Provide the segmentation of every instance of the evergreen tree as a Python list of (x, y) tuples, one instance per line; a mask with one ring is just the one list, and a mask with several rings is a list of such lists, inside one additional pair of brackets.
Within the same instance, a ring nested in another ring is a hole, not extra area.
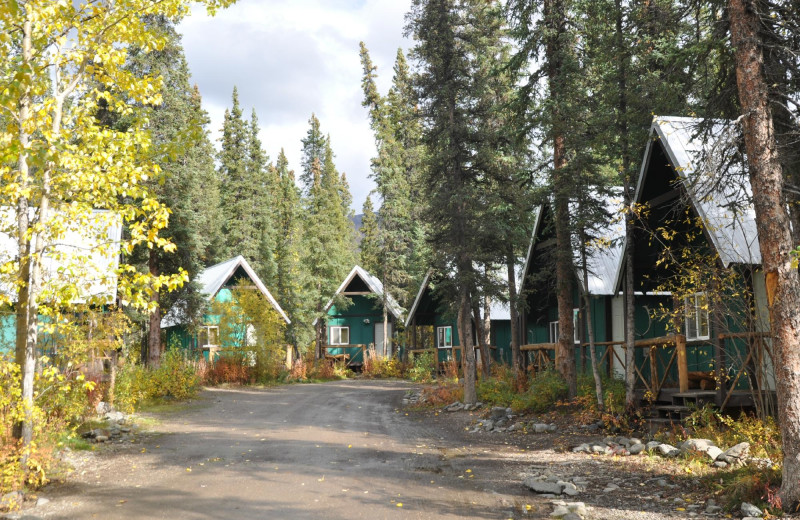
[(289, 169), (288, 161), (282, 149), (275, 165), (272, 169), (278, 181), (274, 207), (276, 239), (274, 253), (276, 272), (273, 286), (277, 300), (293, 322), (287, 328), (287, 341), (297, 347), (308, 343), (310, 339), (302, 325), (306, 317), (303, 313), (304, 282), (301, 261), (302, 232), (303, 228), (300, 198), (300, 192), (296, 185), (294, 172)]
[(344, 177), (340, 176), (333, 161), (334, 155), (328, 138), (323, 137), (318, 119), (312, 114), (308, 136), (303, 141), (303, 171), (301, 175), (305, 196), (303, 201), (304, 217), (302, 260), (305, 276), (305, 293), (303, 314), (309, 323), (316, 319), (317, 326), (315, 332), (316, 356), (321, 358), (324, 341), (324, 305), (353, 266), (356, 258), (355, 228), (349, 216), (351, 211), (345, 202), (352, 200)]
[(360, 250), (360, 265), (370, 273), (378, 273), (380, 268), (380, 254), (379, 231), (378, 222), (370, 196), (368, 196), (365, 201), (362, 211), (361, 233)]
[(221, 148), (218, 156), (222, 214), (222, 226), (224, 239), (223, 258), (229, 258), (240, 255), (246, 258), (260, 278), (267, 282), (273, 281), (275, 274), (274, 249), (275, 245), (274, 226), (271, 209), (276, 189), (276, 182), (258, 136), (259, 127), (256, 112), (252, 112), (249, 124), (244, 121), (236, 87), (234, 86), (231, 109), (226, 110), (222, 129)]
[[(138, 48), (131, 49), (126, 67), (138, 76), (150, 75), (161, 76), (163, 84), (161, 105), (141, 107), (148, 120), (155, 162), (161, 167), (161, 177), (152, 181), (150, 185), (157, 198), (171, 210), (169, 226), (162, 234), (176, 245), (175, 253), (167, 253), (157, 248), (136, 250), (134, 255), (154, 275), (172, 273), (185, 269), (191, 281), (216, 253), (220, 240), (219, 217), (219, 194), (213, 162), (213, 149), (206, 129), (209, 119), (202, 107), (199, 91), (189, 83), (190, 74), (178, 34), (171, 22), (164, 17), (155, 15), (146, 18), (148, 26), (166, 36), (166, 44), (162, 49), (145, 51)], [(161, 353), (160, 324), (163, 310), (170, 309), (178, 298), (187, 303), (182, 307), (187, 313), (186, 319), (194, 318), (203, 301), (196, 287), (190, 283), (183, 292), (177, 293), (154, 293), (153, 298), (159, 304), (148, 316), (148, 362), (157, 364)], [(125, 126), (128, 122), (122, 118), (115, 124)]]
[(434, 266), (441, 273), (454, 273), (449, 283), (442, 284), (444, 300), (455, 301), (457, 306), (460, 342), (463, 349), (465, 402), (475, 402), (475, 357), (472, 338), (472, 303), (486, 284), (486, 276), (479, 271), (476, 261), (480, 260), (481, 241), (484, 237), (483, 221), (487, 211), (483, 190), (493, 182), (495, 172), (491, 161), (486, 159), (494, 153), (490, 149), (497, 143), (495, 131), (483, 124), (484, 118), (490, 118), (498, 108), (488, 75), (490, 70), (482, 56), (496, 56), (492, 51), (498, 38), (499, 2), (442, 0), (415, 0), (412, 5), (407, 30), (418, 42), (412, 54), (417, 63), (418, 72), (414, 79), (425, 129), (422, 140), (426, 147), (424, 187), (429, 199), (425, 214), (430, 233), (429, 242), (433, 248)]

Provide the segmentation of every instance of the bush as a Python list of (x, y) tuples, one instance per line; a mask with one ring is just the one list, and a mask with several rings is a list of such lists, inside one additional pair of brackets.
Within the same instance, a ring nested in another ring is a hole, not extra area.
[(406, 367), (396, 356), (384, 358), (376, 356), (373, 350), (369, 349), (365, 352), (364, 359), (364, 363), (362, 369), (362, 376), (369, 378), (402, 378), (406, 371)]
[(436, 353), (432, 351), (427, 351), (414, 357), (412, 366), (408, 371), (408, 376), (412, 381), (419, 382), (427, 382), (431, 381), (436, 368)]
[(119, 410), (131, 413), (142, 402), (150, 399), (162, 397), (170, 397), (181, 400), (188, 399), (196, 396), (201, 384), (201, 378), (195, 365), (187, 360), (179, 349), (169, 349), (165, 353), (158, 368), (153, 369), (138, 363), (130, 363), (123, 366), (116, 377), (115, 396), (115, 405)]
[[(623, 380), (611, 377), (605, 374), (601, 374), (601, 378), (603, 390), (603, 400), (606, 413), (619, 413), (623, 411), (625, 406), (625, 384)], [(597, 404), (595, 382), (592, 373), (585, 373), (578, 376), (578, 397), (582, 398), (586, 397), (585, 401), (588, 403), (591, 410), (597, 411)]]

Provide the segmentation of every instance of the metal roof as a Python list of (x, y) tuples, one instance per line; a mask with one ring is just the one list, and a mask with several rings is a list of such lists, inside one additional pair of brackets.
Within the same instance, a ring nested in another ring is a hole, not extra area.
[[(615, 295), (614, 287), (615, 277), (618, 265), (621, 260), (624, 234), (624, 221), (621, 217), (622, 202), (621, 198), (615, 196), (605, 200), (605, 209), (610, 216), (609, 221), (597, 227), (592, 233), (596, 236), (587, 246), (588, 288), (589, 295)], [(544, 207), (540, 205), (535, 211), (534, 226), (522, 274), (522, 278), (528, 272), (537, 240), (543, 224)], [(580, 254), (577, 243), (573, 245), (574, 264), (576, 268), (576, 276), (579, 284), (583, 289), (583, 276), (581, 268)], [(524, 277), (520, 284), (520, 291), (525, 280)]]
[[(734, 264), (759, 265), (761, 261), (751, 187), (742, 162), (730, 161), (730, 150), (738, 137), (733, 122), (723, 121), (714, 122), (708, 132), (700, 133), (699, 128), (703, 121), (697, 118), (656, 116), (653, 121), (637, 184), (635, 200), (639, 203), (653, 147), (660, 143), (687, 193), (691, 203), (704, 223), (712, 243), (725, 267)], [(619, 287), (622, 275), (622, 261), (618, 265), (615, 287)]]
[[(229, 260), (208, 267), (198, 274), (194, 281), (199, 285), (201, 294), (205, 295), (210, 302), (230, 279), (239, 267), (243, 269), (262, 294), (271, 304), (288, 325), (291, 321), (243, 256), (240, 255)], [(180, 309), (182, 302), (178, 300), (162, 319), (161, 328), (166, 328), (181, 324)]]
[[(112, 303), (116, 299), (117, 293), (119, 258), (122, 224), (118, 215), (105, 210), (94, 210), (91, 214), (69, 219), (57, 214), (51, 226), (60, 228), (57, 239), (51, 239), (45, 247), (41, 264), (43, 271), (43, 294), (60, 292), (65, 286), (74, 286), (78, 293), (71, 303), (101, 302)], [(0, 265), (18, 258), (18, 245), (14, 236), (15, 212), (12, 208), (0, 208)], [(17, 292), (13, 287), (14, 281), (9, 275), (0, 275), (0, 294), (12, 302), (16, 302)]]
[[(511, 320), (509, 302), (495, 298), (491, 300), (490, 309), (490, 316), (491, 320)], [(420, 303), (423, 295), (430, 282), (433, 270), (429, 269), (421, 284), (416, 297), (406, 319), (406, 328), (410, 325)], [(507, 267), (496, 271), (495, 276), (497, 282), (505, 287), (507, 286)], [(516, 279), (520, 280), (522, 273), (519, 265), (515, 265)]]
[[(360, 266), (355, 265), (323, 309), (326, 313), (333, 304), (335, 297), (344, 291), (345, 289), (356, 276), (359, 276), (369, 288), (371, 292), (382, 298), (384, 297), (384, 288), (382, 283), (378, 278), (373, 276)], [(402, 320), (404, 310), (394, 298), (390, 294), (386, 293), (385, 297), (388, 311), (398, 320)], [(311, 323), (315, 327), (318, 319), (316, 319)]]

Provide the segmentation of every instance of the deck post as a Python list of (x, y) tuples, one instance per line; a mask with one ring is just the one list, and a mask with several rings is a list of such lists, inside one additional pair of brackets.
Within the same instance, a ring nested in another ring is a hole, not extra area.
[(680, 392), (687, 392), (689, 388), (688, 369), (688, 365), (686, 347), (686, 336), (679, 334), (675, 336), (677, 355), (677, 362)]
[(659, 391), (658, 384), (657, 357), (657, 348), (655, 345), (651, 345), (649, 349), (650, 367), (651, 386), (651, 390), (653, 394), (653, 399), (657, 400)]

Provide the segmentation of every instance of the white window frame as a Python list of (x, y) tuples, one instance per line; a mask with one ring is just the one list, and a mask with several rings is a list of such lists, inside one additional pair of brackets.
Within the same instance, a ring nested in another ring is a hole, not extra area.
[(549, 337), (550, 343), (558, 343), (559, 337), (559, 323), (557, 320), (549, 322)]
[(687, 340), (706, 340), (710, 339), (710, 322), (707, 293), (703, 292), (698, 292), (684, 298), (684, 314), (685, 318), (684, 325), (684, 331)]
[(580, 308), (573, 308), (573, 340), (574, 344), (579, 345), (582, 343), (581, 338), (580, 315)]
[[(203, 348), (212, 347), (219, 347), (219, 326), (203, 326), (204, 331), (201, 331), (198, 335), (198, 339), (199, 347)], [(213, 329), (215, 332), (216, 343), (212, 343), (211, 340), (212, 335), (211, 332)], [(206, 341), (207, 342), (203, 343), (204, 336)]]
[[(350, 326), (330, 326), (330, 345), (350, 345)], [(347, 341), (343, 341), (342, 337), (342, 333), (343, 329), (347, 331)]]
[[(453, 348), (453, 339), (452, 326), (437, 326), (437, 336), (436, 334), (437, 348), (441, 349)], [(450, 339), (449, 344), (447, 344), (445, 331), (450, 330)]]

